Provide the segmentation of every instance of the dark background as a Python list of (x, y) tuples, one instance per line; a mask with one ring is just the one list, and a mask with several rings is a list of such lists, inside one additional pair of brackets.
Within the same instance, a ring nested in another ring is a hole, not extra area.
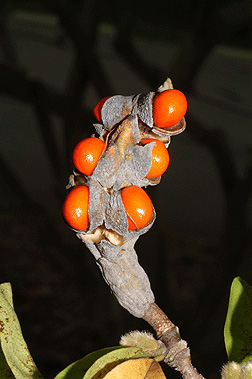
[[(223, 329), (230, 285), (234, 276), (240, 275), (251, 284), (251, 194), (252, 180), (251, 157), (252, 31), (252, 1), (119, 1), (16, 1), (1, 1), (0, 126), (0, 233), (1, 257), (0, 282), (9, 281), (13, 287), (15, 308), (21, 323), (24, 335), (35, 361), (45, 378), (51, 378), (67, 365), (94, 350), (118, 344), (121, 335), (133, 329), (148, 330), (148, 324), (131, 316), (117, 304), (103, 280), (91, 254), (67, 227), (61, 217), (61, 205), (66, 194), (65, 187), (72, 170), (71, 151), (76, 143), (94, 132), (92, 108), (102, 96), (117, 94), (127, 95), (155, 90), (168, 76), (172, 78), (175, 87), (183, 91), (188, 99), (187, 129), (183, 134), (173, 138), (170, 148), (171, 164), (158, 187), (147, 189), (157, 210), (157, 219), (151, 230), (136, 243), (140, 261), (150, 278), (157, 303), (180, 329), (181, 335), (190, 344), (194, 365), (209, 379), (218, 378), (221, 365), (227, 360), (223, 338)], [(166, 368), (169, 378), (180, 378), (179, 374)]]

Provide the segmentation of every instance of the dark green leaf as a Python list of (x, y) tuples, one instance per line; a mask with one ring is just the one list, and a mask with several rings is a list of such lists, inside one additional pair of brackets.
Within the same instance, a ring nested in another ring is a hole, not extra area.
[(245, 281), (238, 277), (235, 277), (231, 286), (229, 303), (227, 315), (224, 330), (224, 336), (227, 354), (229, 361), (233, 361), (244, 364), (252, 360), (252, 286), (248, 285)]
[[(42, 377), (37, 368), (30, 354), (27, 346), (24, 340), (19, 322), (13, 306), (12, 296), (12, 292), (10, 283), (4, 283), (0, 285), (0, 332), (1, 348), (8, 366), (13, 374), (13, 376), (7, 376), (7, 378), (26, 379), (41, 379)], [(8, 375), (8, 371), (5, 365), (5, 371)]]
[(92, 379), (102, 377), (102, 378), (116, 366), (124, 361), (145, 356), (146, 356), (139, 347), (123, 347), (119, 350), (112, 351), (104, 355), (95, 361), (93, 365), (89, 369), (86, 373), (83, 379)]
[(0, 375), (1, 379), (15, 379), (15, 378), (7, 363), (4, 355), (1, 349), (0, 350)]
[(83, 358), (71, 364), (59, 373), (55, 378), (56, 379), (82, 379), (87, 371), (98, 359), (114, 350), (121, 349), (123, 348), (119, 346), (116, 347), (111, 347), (96, 351), (89, 354)]

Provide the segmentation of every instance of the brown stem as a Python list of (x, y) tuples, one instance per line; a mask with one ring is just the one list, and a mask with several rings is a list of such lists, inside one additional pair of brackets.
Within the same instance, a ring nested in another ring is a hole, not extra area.
[(182, 340), (180, 336), (178, 327), (176, 327), (161, 309), (153, 302), (149, 307), (145, 314), (143, 318), (146, 321), (152, 326), (155, 331), (158, 338), (164, 343), (168, 350), (168, 352), (164, 360), (169, 366), (174, 368), (179, 371), (184, 379), (205, 379), (202, 375), (198, 373), (197, 369), (192, 365), (191, 358), (190, 350), (188, 346), (186, 341)]

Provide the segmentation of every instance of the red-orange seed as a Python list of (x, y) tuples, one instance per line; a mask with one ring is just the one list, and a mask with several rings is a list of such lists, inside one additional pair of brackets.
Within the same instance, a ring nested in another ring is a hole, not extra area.
[(112, 96), (109, 96), (102, 98), (97, 104), (94, 108), (95, 109), (93, 111), (94, 115), (99, 122), (102, 123), (101, 112), (103, 106), (107, 99), (108, 99)]
[(140, 141), (147, 145), (148, 143), (155, 142), (155, 146), (153, 147), (152, 154), (152, 160), (151, 167), (148, 173), (145, 177), (148, 178), (155, 178), (163, 174), (169, 166), (170, 158), (169, 154), (163, 142), (155, 139), (144, 139)]
[(153, 117), (154, 125), (161, 128), (168, 128), (174, 125), (180, 121), (184, 116), (187, 110), (187, 101), (185, 95), (181, 91), (174, 89), (170, 89), (159, 93), (154, 97), (153, 102)]
[(88, 176), (92, 174), (97, 164), (97, 163), (105, 148), (105, 143), (99, 139), (94, 137), (90, 137), (81, 141), (75, 146), (72, 157), (73, 163), (76, 168), (82, 173)]
[(65, 220), (69, 225), (71, 227), (78, 230), (84, 230), (88, 228), (89, 224), (89, 215), (88, 211), (89, 197), (89, 188), (83, 184), (79, 186), (75, 187), (70, 191), (65, 200), (63, 204), (63, 216)]
[(150, 221), (152, 217), (153, 213), (153, 208), (151, 200), (147, 194), (142, 188), (135, 186), (129, 186), (131, 187), (126, 187), (121, 190), (121, 196), (124, 207), (127, 214), (128, 226), (129, 230), (135, 230), (140, 229), (147, 225)]

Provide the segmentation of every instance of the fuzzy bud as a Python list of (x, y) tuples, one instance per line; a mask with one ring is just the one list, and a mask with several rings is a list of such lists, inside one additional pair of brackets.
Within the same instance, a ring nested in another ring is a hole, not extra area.
[(139, 347), (143, 352), (144, 353), (150, 356), (160, 357), (160, 360), (164, 358), (166, 351), (167, 350), (165, 346), (160, 340), (156, 340), (152, 334), (148, 332), (144, 331), (141, 332), (137, 330), (136, 331), (132, 331), (122, 336), (121, 335), (120, 344), (122, 346), (132, 346)]
[(224, 365), (222, 369), (221, 374), (222, 379), (240, 379), (241, 369), (242, 371), (240, 364), (239, 364), (235, 362), (228, 362), (228, 363)]
[(244, 379), (252, 379), (252, 362), (248, 362), (250, 363), (246, 363), (248, 364), (242, 368), (241, 378)]

